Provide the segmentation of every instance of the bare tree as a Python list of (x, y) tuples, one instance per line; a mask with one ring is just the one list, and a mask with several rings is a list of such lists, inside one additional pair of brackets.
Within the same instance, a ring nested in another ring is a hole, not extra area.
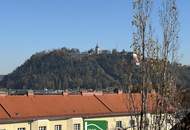
[[(160, 20), (162, 31), (162, 36), (163, 34), (162, 40), (163, 38), (162, 44), (161, 57), (162, 61), (161, 68), (161, 82), (162, 80), (159, 90), (159, 94), (165, 99), (169, 102), (176, 107), (174, 99), (174, 95), (176, 94), (176, 87), (175, 89), (176, 83), (176, 65), (175, 67), (177, 60), (177, 50), (179, 43), (178, 45), (179, 30), (178, 11), (177, 9), (176, 0), (162, 0), (161, 7), (159, 13)], [(161, 125), (163, 124), (163, 120), (165, 120), (161, 118), (168, 118), (167, 110), (163, 108), (165, 108), (166, 107), (164, 103), (165, 102), (161, 102), (161, 105), (159, 109), (160, 113), (159, 124), (159, 129), (161, 129)], [(163, 112), (164, 109), (164, 116), (162, 116)], [(166, 126), (167, 128), (167, 123)]]
[[(153, 0), (133, 0), (133, 19), (132, 23), (135, 29), (133, 35), (133, 41), (132, 45), (134, 52), (138, 55), (140, 60), (141, 80), (142, 103), (141, 110), (139, 128), (137, 128), (141, 130), (146, 128), (144, 122), (147, 118), (146, 113), (147, 115), (147, 95), (148, 91), (154, 90), (161, 96), (157, 98), (157, 105), (155, 125), (154, 129), (160, 129), (165, 121), (167, 129), (167, 124), (166, 119), (172, 114), (168, 114), (166, 102), (170, 102), (174, 107), (178, 107), (174, 99), (176, 95), (176, 77), (177, 49), (179, 45), (178, 43), (179, 31), (178, 11), (177, 9), (176, 0), (162, 0), (161, 7), (159, 11), (160, 23), (163, 35), (162, 39), (164, 39), (160, 43), (154, 38), (151, 23), (150, 16)], [(152, 85), (152, 79), (154, 82), (155, 86)], [(128, 77), (132, 77), (131, 75)]]
[(136, 53), (140, 56), (141, 62), (140, 60), (141, 66), (141, 81), (142, 95), (141, 99), (142, 99), (141, 105), (142, 103), (141, 109), (140, 124), (139, 128), (140, 130), (145, 129), (144, 125), (143, 124), (144, 120), (148, 119), (147, 118), (146, 116), (147, 110), (147, 89), (145, 86), (146, 79), (145, 78), (146, 69), (145, 67), (146, 47), (147, 42), (149, 38), (149, 33), (148, 33), (150, 22), (150, 15), (152, 4), (152, 0), (133, 0), (133, 13), (134, 11), (133, 19), (132, 23), (135, 28), (135, 31), (133, 37), (133, 43), (132, 45), (135, 52)]

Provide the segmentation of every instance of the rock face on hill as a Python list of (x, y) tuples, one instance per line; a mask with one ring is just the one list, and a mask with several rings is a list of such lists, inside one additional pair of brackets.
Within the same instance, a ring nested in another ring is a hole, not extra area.
[[(107, 50), (99, 51), (94, 50), (90, 50), (87, 52), (81, 52), (77, 49), (71, 49), (63, 48), (61, 49), (54, 50), (46, 52), (45, 51), (35, 54), (22, 65), (10, 74), (5, 76), (0, 83), (0, 88), (25, 89), (46, 89), (44, 88), (51, 89), (77, 89), (81, 88), (86, 89), (108, 89), (118, 87), (116, 88), (127, 86), (127, 79), (128, 73), (131, 68), (131, 54), (124, 51), (120, 52), (113, 50), (112, 52)], [(184, 86), (189, 86), (190, 76), (190, 66), (181, 66), (178, 76), (178, 83)], [(138, 68), (132, 66), (133, 70), (136, 70), (133, 74), (132, 81), (134, 84), (139, 82), (139, 75), (138, 77), (139, 72)], [(138, 91), (138, 87), (136, 90)]]

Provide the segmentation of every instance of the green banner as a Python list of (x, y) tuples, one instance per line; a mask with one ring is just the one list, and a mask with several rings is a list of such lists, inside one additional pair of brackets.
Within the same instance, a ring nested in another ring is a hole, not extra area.
[(85, 121), (84, 123), (85, 127), (84, 125), (84, 130), (107, 130), (108, 124), (108, 122), (103, 120), (88, 120), (90, 121)]

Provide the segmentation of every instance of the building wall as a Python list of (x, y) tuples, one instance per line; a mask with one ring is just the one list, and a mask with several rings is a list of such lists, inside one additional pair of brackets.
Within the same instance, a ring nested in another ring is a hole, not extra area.
[(74, 124), (80, 124), (81, 128), (81, 130), (83, 130), (83, 119), (81, 118), (70, 118), (72, 119), (68, 119), (67, 122), (67, 130), (71, 130), (75, 129), (73, 128)]
[[(26, 130), (39, 130), (39, 127), (42, 126), (46, 126), (47, 130), (53, 130), (55, 129), (55, 125), (60, 125), (62, 126), (62, 130), (74, 130), (74, 127), (73, 129), (74, 124), (80, 124), (82, 130), (84, 129), (84, 121), (97, 120), (103, 120), (108, 122), (108, 130), (115, 130), (116, 126), (116, 122), (118, 121), (122, 121), (122, 124), (123, 128), (129, 128), (126, 130), (132, 130), (134, 129), (130, 128), (131, 126), (130, 121), (131, 119), (135, 120), (135, 124), (136, 122), (136, 121), (135, 117), (127, 116), (119, 116), (115, 117), (110, 117), (92, 118), (85, 119), (81, 118), (74, 118), (59, 120), (37, 120), (32, 122), (16, 123), (4, 124), (0, 124), (0, 130), (18, 130), (18, 128), (26, 128)], [(151, 127), (152, 121), (154, 116), (148, 114), (149, 122), (149, 129), (151, 129), (152, 125)], [(163, 126), (163, 129), (167, 128), (165, 127)], [(140, 120), (140, 115), (139, 118)], [(167, 129), (169, 129), (168, 127)]]
[[(50, 127), (50, 121), (48, 120), (38, 120), (33, 122), (32, 121), (31, 126), (32, 130), (38, 130), (40, 126), (46, 126), (47, 130), (52, 130), (48, 127)], [(27, 130), (27, 129), (26, 128), (26, 130)]]
[(70, 128), (67, 128), (67, 120), (55, 120), (53, 121), (49, 121), (49, 126), (50, 130), (54, 130), (55, 129), (55, 125), (61, 125), (62, 126), (62, 130), (66, 130)]
[(23, 122), (25, 123), (18, 123), (4, 124), (0, 124), (0, 130), (18, 130), (18, 128), (26, 128), (26, 130), (30, 130), (30, 124), (27, 122)]
[[(117, 116), (119, 117), (110, 117), (94, 118), (89, 118), (84, 120), (106, 120), (108, 123), (108, 130), (115, 130), (116, 126), (116, 121), (120, 121), (122, 122), (122, 126), (123, 128), (127, 128), (127, 130), (134, 130), (130, 123), (131, 120), (135, 120), (135, 126), (137, 126), (136, 118), (133, 116), (119, 116), (121, 117)], [(149, 121), (148, 130), (151, 130), (155, 128), (156, 116), (153, 114), (147, 114), (147, 117)], [(168, 123), (166, 123), (166, 120), (164, 120), (162, 126), (161, 130), (168, 130), (172, 128), (172, 126)], [(140, 116), (138, 116), (138, 120), (140, 121)], [(172, 120), (174, 120), (173, 118)]]
[(130, 117), (125, 117), (127, 116), (123, 117), (108, 117), (98, 118), (94, 118), (84, 119), (87, 120), (104, 120), (108, 122), (108, 130), (115, 130), (116, 126), (116, 121), (122, 121), (123, 128), (124, 127), (128, 127), (129, 125)]
[[(134, 130), (136, 127), (133, 128), (131, 125), (131, 120), (134, 120), (135, 122), (135, 126), (137, 126), (137, 124), (136, 117), (134, 116), (118, 116), (116, 117), (106, 117), (98, 118), (94, 118), (84, 119), (87, 120), (106, 120), (108, 123), (108, 130), (115, 130), (116, 128), (116, 123), (117, 121), (121, 121), (122, 122), (122, 126), (123, 128), (127, 128), (127, 130)], [(152, 120), (151, 117), (151, 115), (149, 114), (147, 114), (147, 118), (150, 120)], [(137, 117), (140, 122), (140, 116)], [(150, 129), (150, 126), (149, 127)]]
[(62, 130), (73, 130), (74, 123), (75, 124), (80, 124), (81, 128), (81, 130), (83, 130), (83, 119), (81, 118), (70, 118), (72, 119), (62, 120), (37, 120), (32, 122), (18, 123), (1, 124), (0, 125), (0, 130), (18, 130), (18, 128), (25, 128), (27, 130), (38, 130), (40, 126), (46, 126), (47, 129), (45, 130), (53, 130), (55, 129), (55, 125), (60, 125), (62, 126)]

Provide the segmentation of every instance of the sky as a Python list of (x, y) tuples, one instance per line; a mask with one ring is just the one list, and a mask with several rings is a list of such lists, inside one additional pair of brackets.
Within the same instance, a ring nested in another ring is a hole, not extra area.
[[(50, 50), (63, 47), (74, 48), (78, 48), (82, 51), (84, 51), (94, 47), (98, 43), (101, 48), (106, 49), (111, 49), (115, 48), (119, 50), (125, 49), (130, 51), (131, 38), (133, 31), (131, 23), (132, 19), (132, 0), (0, 0), (0, 75), (10, 73), (25, 62), (31, 55), (44, 50)], [(190, 64), (189, 56), (190, 44), (189, 45), (190, 37), (190, 14), (189, 16), (190, 8), (190, 0), (178, 0), (180, 27), (180, 63), (188, 65)], [(160, 35), (159, 19), (157, 15), (157, 12), (159, 8), (159, 0), (154, 0), (156, 1), (153, 6), (152, 22), (155, 30), (155, 37)]]

